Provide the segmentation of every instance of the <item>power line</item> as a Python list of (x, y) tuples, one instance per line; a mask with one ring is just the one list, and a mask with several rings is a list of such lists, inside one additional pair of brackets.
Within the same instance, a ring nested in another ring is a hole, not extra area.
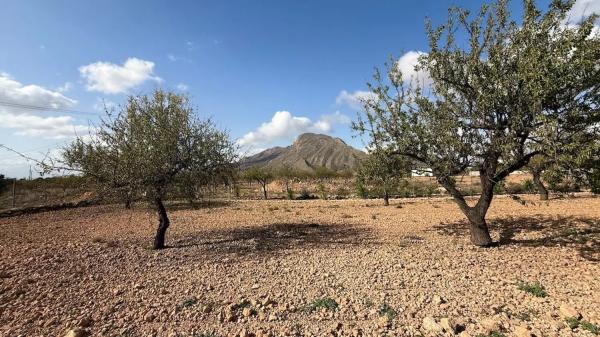
[(55, 107), (43, 106), (31, 105), (13, 102), (3, 101), (0, 100), (0, 106), (32, 110), (41, 111), (48, 111), (68, 113), (70, 114), (91, 115), (98, 116), (98, 114), (90, 112), (78, 110), (68, 109), (57, 108)]

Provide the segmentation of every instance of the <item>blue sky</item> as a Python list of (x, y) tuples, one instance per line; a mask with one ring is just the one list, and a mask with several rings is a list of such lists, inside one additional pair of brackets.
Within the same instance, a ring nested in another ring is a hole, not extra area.
[[(337, 135), (358, 148), (364, 147), (360, 140), (352, 138), (348, 123), (356, 115), (355, 99), (363, 93), (375, 67), (381, 65), (391, 55), (404, 58), (408, 67), (417, 55), (416, 51), (428, 51), (423, 19), (430, 17), (437, 25), (444, 22), (448, 7), (461, 3), (457, 1), (163, 1), (82, 1), (4, 0), (0, 16), (0, 104), (7, 101), (30, 106), (51, 106), (60, 111), (40, 111), (20, 106), (0, 106), (0, 143), (36, 157), (68, 142), (75, 133), (85, 133), (88, 125), (97, 121), (103, 103), (120, 104), (128, 94), (147, 93), (157, 87), (189, 93), (201, 115), (212, 118), (250, 151), (290, 143), (300, 132), (313, 131)], [(13, 154), (0, 150), (0, 172), (17, 177), (27, 174), (29, 165)], [(598, 10), (600, 0), (578, 0)], [(520, 2), (512, 1), (513, 12), (520, 13)], [(481, 1), (468, 1), (469, 8), (479, 8)], [(548, 1), (540, 1), (539, 5), (546, 6)]]

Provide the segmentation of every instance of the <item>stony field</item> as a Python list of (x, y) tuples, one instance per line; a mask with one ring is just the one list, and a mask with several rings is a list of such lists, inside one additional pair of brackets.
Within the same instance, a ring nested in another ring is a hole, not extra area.
[(0, 219), (0, 336), (13, 336), (402, 336), (455, 335), (468, 336), (593, 336), (600, 323), (600, 198), (580, 197), (539, 202), (529, 195), (525, 205), (508, 197), (496, 198), (488, 216), (498, 247), (482, 249), (470, 246), (463, 216), (450, 199), (394, 199), (390, 207), (381, 206), (381, 200), (309, 201), (235, 201), (196, 210), (178, 206), (170, 210), (172, 225), (166, 237), (170, 249), (155, 251), (149, 249), (157, 221), (155, 214), (140, 208), (129, 212), (117, 206), (100, 206)]

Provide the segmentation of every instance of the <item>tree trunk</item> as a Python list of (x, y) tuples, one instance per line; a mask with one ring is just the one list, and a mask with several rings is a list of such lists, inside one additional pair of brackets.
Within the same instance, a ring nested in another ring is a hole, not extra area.
[(548, 200), (548, 191), (541, 180), (540, 174), (539, 172), (535, 172), (531, 175), (533, 175), (533, 182), (539, 194), (540, 198), (540, 200)]
[(266, 184), (263, 184), (262, 186), (264, 199), (266, 200), (268, 199), (267, 197), (267, 193)]
[(389, 206), (389, 195), (387, 191), (388, 190), (384, 190), (384, 206)]
[(469, 221), (470, 229), (470, 235), (471, 243), (477, 246), (485, 247), (493, 245), (492, 237), (490, 236), (487, 224), (485, 220), (485, 212), (482, 212), (474, 207), (467, 216)]
[(156, 205), (159, 218), (159, 225), (156, 234), (154, 242), (154, 249), (161, 249), (165, 248), (165, 235), (170, 223), (166, 210), (160, 198), (155, 198), (155, 205)]

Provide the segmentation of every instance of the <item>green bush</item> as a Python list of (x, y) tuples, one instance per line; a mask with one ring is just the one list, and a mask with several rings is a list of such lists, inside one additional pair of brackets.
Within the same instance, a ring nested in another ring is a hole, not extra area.
[(363, 199), (367, 199), (369, 196), (369, 192), (367, 188), (363, 182), (359, 180), (357, 180), (356, 185), (356, 190), (358, 197), (362, 198)]
[(326, 310), (333, 311), (337, 310), (338, 306), (338, 304), (334, 299), (327, 297), (323, 297), (325, 298), (318, 298), (314, 300), (313, 301), (308, 307), (308, 311), (311, 312), (316, 310), (323, 309), (322, 308)]
[(538, 282), (530, 284), (526, 282), (522, 281), (517, 281), (517, 285), (518, 289), (524, 291), (533, 295), (536, 297), (541, 297), (539, 298), (547, 297), (547, 294), (543, 286), (539, 283)]
[(294, 194), (295, 194), (293, 189), (289, 188), (286, 190), (287, 196), (287, 197), (289, 200), (293, 200), (294, 198)]

